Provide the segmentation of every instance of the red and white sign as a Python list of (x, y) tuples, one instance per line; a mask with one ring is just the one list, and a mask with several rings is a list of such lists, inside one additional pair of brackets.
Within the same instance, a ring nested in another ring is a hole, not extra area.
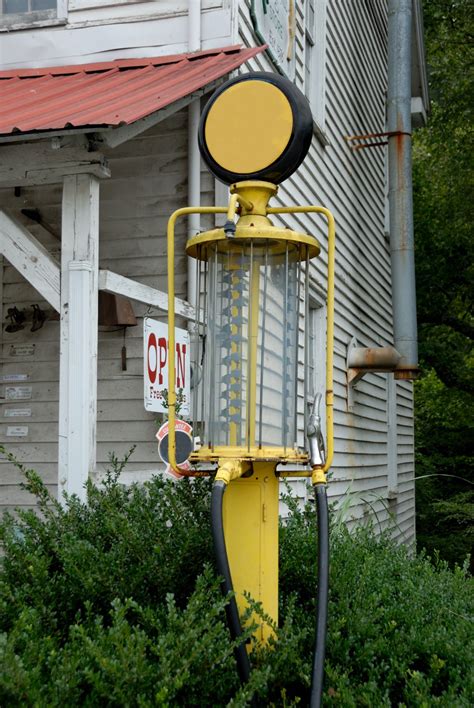
[[(168, 324), (144, 317), (144, 402), (146, 411), (150, 411), (166, 413), (167, 409), (166, 401), (168, 388)], [(183, 398), (179, 411), (179, 415), (189, 415), (190, 411), (190, 339), (187, 330), (175, 328), (175, 388), (177, 393), (181, 389)]]
[[(193, 447), (192, 426), (184, 420), (176, 420), (175, 428), (176, 452), (177, 468), (185, 472), (191, 470), (192, 466), (188, 459)], [(158, 452), (163, 462), (169, 463), (168, 448), (169, 426), (169, 421), (166, 421), (155, 434), (158, 441)], [(181, 475), (167, 463), (166, 472), (177, 478), (179, 478), (186, 475)]]

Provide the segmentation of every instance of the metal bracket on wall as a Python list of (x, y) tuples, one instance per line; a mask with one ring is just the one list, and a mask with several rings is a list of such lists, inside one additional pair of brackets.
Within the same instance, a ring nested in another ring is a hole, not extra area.
[(347, 136), (343, 136), (350, 149), (356, 151), (368, 148), (381, 147), (388, 145), (388, 140), (379, 140), (379, 138), (387, 138), (405, 135), (411, 136), (411, 133), (400, 131), (389, 131), (385, 132), (373, 133)]
[(395, 369), (401, 357), (399, 353), (393, 346), (375, 347), (359, 347), (356, 338), (352, 337), (348, 345), (346, 362), (347, 382), (347, 411), (352, 412), (354, 408), (354, 386), (367, 372), (393, 372)]

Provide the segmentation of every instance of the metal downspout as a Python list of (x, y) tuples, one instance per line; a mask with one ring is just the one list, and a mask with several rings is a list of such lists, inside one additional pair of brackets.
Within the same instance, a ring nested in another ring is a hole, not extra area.
[(394, 346), (401, 356), (394, 373), (397, 379), (412, 379), (416, 377), (418, 369), (415, 274), (413, 220), (411, 152), (411, 55), (412, 23), (412, 0), (388, 0), (388, 69), (387, 112), (389, 136), (388, 140), (389, 162), (389, 191), (390, 237), (394, 334)]
[[(195, 206), (200, 206), (201, 190), (200, 156), (197, 138), (200, 115), (200, 100), (196, 99), (189, 104), (188, 111), (188, 205)], [(201, 50), (201, 0), (188, 0), (188, 52), (194, 52)], [(194, 259), (187, 257), (187, 300), (194, 309), (196, 305), (196, 268)], [(188, 215), (188, 223), (187, 234), (190, 239), (201, 231), (199, 214)]]

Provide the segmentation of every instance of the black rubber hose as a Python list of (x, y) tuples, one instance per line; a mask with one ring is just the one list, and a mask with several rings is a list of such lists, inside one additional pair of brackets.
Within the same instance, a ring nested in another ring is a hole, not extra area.
[[(211, 522), (215, 556), (218, 572), (223, 578), (221, 585), (224, 596), (234, 592), (225, 542), (223, 523), (223, 501), (226, 485), (223, 481), (218, 481), (213, 484), (211, 499)], [(230, 633), (233, 641), (242, 635), (242, 630), (235, 597), (233, 594), (225, 608)], [(250, 675), (250, 663), (244, 641), (234, 648), (234, 654), (241, 683), (246, 683)]]
[(322, 699), (327, 627), (329, 579), (329, 520), (326, 484), (315, 484), (315, 488), (318, 528), (318, 580), (316, 638), (313, 665), (312, 680), (310, 702), (310, 708), (320, 708)]

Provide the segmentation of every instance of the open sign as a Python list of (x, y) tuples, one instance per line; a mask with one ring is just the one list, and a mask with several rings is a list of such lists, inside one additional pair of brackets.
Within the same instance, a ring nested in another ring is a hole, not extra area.
[[(144, 400), (145, 410), (166, 413), (168, 409), (167, 403), (168, 385), (168, 324), (144, 317)], [(174, 380), (176, 393), (181, 392), (179, 399), (181, 403), (180, 415), (189, 415), (190, 409), (190, 344), (189, 333), (183, 329), (175, 328), (176, 343)]]

